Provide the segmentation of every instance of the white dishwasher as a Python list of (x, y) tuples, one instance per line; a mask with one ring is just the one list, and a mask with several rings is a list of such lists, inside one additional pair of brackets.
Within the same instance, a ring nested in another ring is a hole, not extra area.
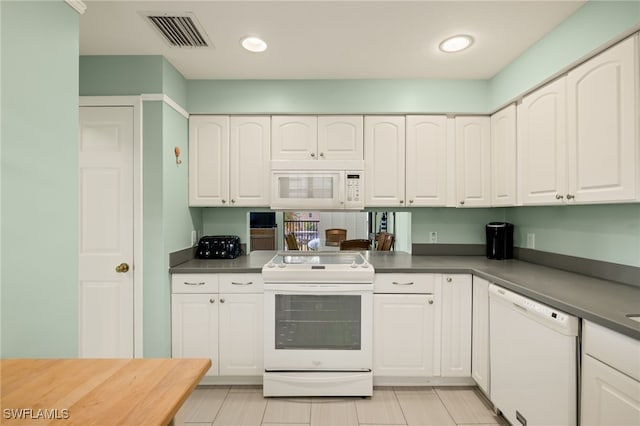
[(490, 337), (491, 399), (494, 405), (512, 425), (543, 426), (577, 425), (578, 357), (578, 342), (579, 322), (577, 318), (492, 284), (489, 288), (490, 308)]

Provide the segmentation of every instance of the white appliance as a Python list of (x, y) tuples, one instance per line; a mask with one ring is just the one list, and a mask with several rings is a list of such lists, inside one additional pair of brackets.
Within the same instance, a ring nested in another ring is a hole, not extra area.
[(577, 425), (578, 352), (578, 340), (579, 322), (577, 318), (492, 284), (489, 288), (490, 308), (490, 336), (491, 400), (496, 407), (512, 425), (534, 426), (539, 425)]
[[(278, 210), (294, 209), (299, 210), (364, 210), (364, 175), (363, 166), (358, 167), (362, 162), (347, 161), (343, 162), (306, 161), (312, 165), (298, 165), (299, 162), (285, 162), (287, 169), (278, 168), (285, 167), (282, 162), (272, 162), (272, 183), (271, 208)], [(341, 168), (345, 166), (357, 166), (349, 168)]]
[(372, 341), (374, 269), (359, 252), (325, 252), (303, 253), (280, 252), (263, 269), (265, 314), (264, 329), (264, 367), (263, 396), (371, 396), (373, 391), (372, 374)]

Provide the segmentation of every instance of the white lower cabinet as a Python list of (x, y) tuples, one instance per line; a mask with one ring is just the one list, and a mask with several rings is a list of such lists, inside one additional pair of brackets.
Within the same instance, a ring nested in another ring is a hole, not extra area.
[(374, 347), (373, 372), (374, 376), (426, 377), (439, 375), (438, 367), (439, 356), (435, 337), (435, 318), (436, 306), (434, 294), (374, 294)]
[(173, 274), (172, 282), (172, 357), (177, 358), (211, 358), (212, 366), (205, 377), (263, 376), (263, 286), (261, 274)]
[(472, 276), (467, 274), (443, 274), (441, 295), (442, 303), (442, 328), (441, 373), (442, 377), (471, 377), (471, 324), (472, 296)]
[(583, 344), (581, 394), (581, 424), (585, 426), (626, 425), (640, 425), (640, 341), (636, 340), (595, 324), (585, 321), (583, 325)]
[(487, 396), (490, 396), (490, 385), (489, 340), (489, 282), (476, 276), (473, 276), (472, 285), (472, 342), (471, 365), (471, 375), (475, 382)]

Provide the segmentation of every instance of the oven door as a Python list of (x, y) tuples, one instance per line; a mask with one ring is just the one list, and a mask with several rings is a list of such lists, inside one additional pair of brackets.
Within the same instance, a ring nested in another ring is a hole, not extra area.
[(320, 286), (288, 285), (286, 290), (277, 290), (265, 288), (264, 296), (265, 304), (265, 356), (264, 363), (266, 371), (369, 371), (372, 367), (372, 307), (373, 295), (371, 290), (354, 290), (352, 286), (336, 284)]

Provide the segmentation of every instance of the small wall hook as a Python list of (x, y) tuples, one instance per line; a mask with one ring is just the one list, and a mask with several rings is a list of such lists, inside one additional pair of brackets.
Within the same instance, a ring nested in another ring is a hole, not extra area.
[(176, 146), (174, 149), (174, 151), (176, 159), (176, 164), (180, 165), (182, 162), (182, 160), (180, 160), (180, 156), (181, 152), (180, 148)]

